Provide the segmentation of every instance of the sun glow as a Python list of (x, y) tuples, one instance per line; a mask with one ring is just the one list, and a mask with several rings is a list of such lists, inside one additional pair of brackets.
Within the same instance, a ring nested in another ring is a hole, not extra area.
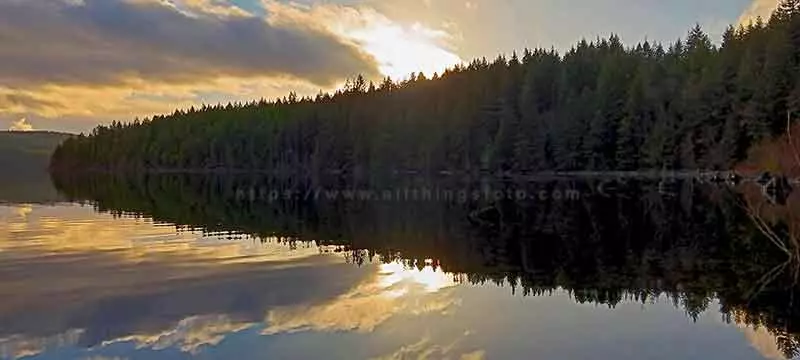
[(409, 268), (398, 262), (382, 264), (379, 271), (380, 279), (380, 287), (386, 289), (393, 289), (385, 294), (391, 296), (402, 296), (407, 292), (408, 288), (400, 288), (401, 292), (397, 293), (397, 285), (401, 284), (418, 285), (423, 287), (424, 291), (430, 293), (437, 292), (445, 288), (451, 287), (456, 285), (454, 279), (446, 273), (435, 269), (429, 265), (420, 270), (415, 268)]
[(328, 301), (312, 305), (295, 305), (275, 308), (268, 312), (265, 323), (270, 325), (261, 332), (266, 335), (310, 330), (321, 331), (348, 331), (371, 332), (387, 321), (398, 316), (417, 316), (425, 314), (445, 314), (452, 308), (459, 305), (459, 299), (451, 289), (458, 285), (453, 277), (429, 265), (421, 269), (406, 266), (399, 262), (380, 265), (372, 276), (366, 278), (347, 292)]
[(261, 0), (269, 16), (268, 21), (274, 25), (296, 26), (296, 24), (312, 24), (316, 28), (334, 35), (360, 49), (363, 53), (372, 57), (381, 75), (389, 76), (396, 80), (406, 78), (412, 73), (424, 73), (429, 77), (435, 72), (442, 73), (446, 68), (464, 62), (452, 49), (453, 40), (458, 38), (446, 30), (433, 28), (420, 23), (405, 23), (394, 20), (370, 7), (327, 4), (304, 5), (294, 2), (281, 2), (274, 0)]
[(404, 26), (388, 21), (375, 21), (362, 28), (345, 30), (344, 35), (359, 43), (364, 51), (370, 54), (377, 60), (379, 68), (382, 74), (399, 80), (406, 77), (413, 72), (421, 72), (430, 77), (434, 73), (441, 73), (447, 68), (462, 62), (461, 58), (447, 49), (442, 45), (443, 39), (447, 38), (447, 34), (441, 31), (431, 30), (419, 24), (411, 26)]

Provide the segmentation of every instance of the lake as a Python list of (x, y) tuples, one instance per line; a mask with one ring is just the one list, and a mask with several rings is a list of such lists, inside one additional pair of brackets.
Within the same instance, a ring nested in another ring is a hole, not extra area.
[(523, 181), (407, 180), (377, 184), (350, 180), (301, 182), (258, 175), (214, 176), (168, 174), (126, 178), (109, 176), (54, 180), (60, 197), (41, 200), (42, 190), (3, 199), (0, 212), (0, 359), (465, 359), (789, 359), (800, 350), (800, 306), (796, 233), (795, 198), (763, 196), (756, 184), (726, 185), (688, 179), (652, 181), (555, 178)]

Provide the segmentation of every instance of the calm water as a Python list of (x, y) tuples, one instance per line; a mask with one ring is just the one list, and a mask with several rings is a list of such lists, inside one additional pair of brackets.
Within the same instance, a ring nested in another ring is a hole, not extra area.
[[(759, 194), (696, 184), (599, 184), (565, 181), (511, 188), (520, 196), (522, 191), (536, 195), (514, 200), (474, 196), (390, 196), (358, 200), (314, 194), (309, 201), (305, 187), (287, 198), (270, 196), (271, 189), (288, 187), (257, 178), (230, 179), (169, 176), (130, 181), (111, 179), (58, 184), (65, 201), (48, 204), (7, 203), (0, 206), (0, 359), (169, 359), (188, 358), (253, 359), (784, 359), (796, 352), (800, 301), (794, 298), (793, 262), (764, 236), (747, 212)], [(780, 237), (790, 233), (789, 207), (766, 202), (758, 204), (758, 214)], [(446, 185), (436, 189), (475, 190), (487, 185)]]

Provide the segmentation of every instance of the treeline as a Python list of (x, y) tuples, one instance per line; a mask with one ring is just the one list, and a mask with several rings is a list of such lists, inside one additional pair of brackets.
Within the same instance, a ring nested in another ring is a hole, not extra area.
[(747, 26), (729, 27), (718, 46), (697, 25), (683, 38), (668, 46), (646, 42), (626, 48), (617, 36), (579, 43), (563, 55), (553, 50), (536, 49), (489, 61), (482, 58), (435, 75), (412, 74), (407, 80), (395, 82), (388, 78), (376, 85), (359, 76), (337, 92), (302, 98), (293, 93), (283, 99), (192, 108), (131, 123), (97, 127), (91, 134), (67, 140), (54, 154), (51, 165), (54, 170), (144, 171), (149, 170), (262, 170), (310, 174), (335, 172), (351, 174), (408, 171), (427, 173), (458, 170), (469, 172), (510, 170), (520, 172), (548, 170), (723, 169), (744, 158), (750, 145), (785, 131), (788, 115), (800, 110), (800, 0), (784, 0), (768, 21), (758, 20)]
[[(99, 210), (121, 216), (145, 216), (155, 221), (234, 238), (249, 234), (265, 240), (282, 239), (291, 244), (310, 241), (339, 248), (354, 262), (403, 260), (409, 267), (431, 264), (470, 284), (493, 283), (508, 286), (525, 296), (542, 296), (564, 288), (576, 302), (614, 306), (626, 300), (647, 302), (657, 297), (668, 297), (695, 318), (718, 302), (722, 313), (741, 323), (766, 327), (778, 339), (788, 358), (800, 355), (800, 301), (792, 295), (798, 287), (794, 264), (783, 263), (787, 258), (749, 218), (740, 195), (728, 190), (694, 182), (676, 183), (667, 191), (659, 184), (633, 181), (616, 183), (613, 192), (598, 190), (598, 184), (572, 180), (532, 183), (496, 182), (489, 185), (496, 189), (524, 190), (533, 193), (573, 189), (582, 193), (579, 199), (523, 201), (382, 201), (284, 199), (273, 201), (237, 196), (241, 189), (256, 189), (262, 186), (283, 190), (306, 187), (262, 175), (163, 175), (121, 176), (117, 174), (91, 174), (87, 176), (56, 178), (56, 186), (71, 199), (92, 201)], [(776, 222), (773, 227), (776, 234), (786, 235), (790, 225)], [(458, 185), (471, 190), (488, 184), (467, 183)]]

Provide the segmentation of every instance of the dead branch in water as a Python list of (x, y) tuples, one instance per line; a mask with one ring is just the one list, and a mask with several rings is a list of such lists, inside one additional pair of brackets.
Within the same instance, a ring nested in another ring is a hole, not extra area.
[(766, 236), (769, 241), (790, 257), (794, 257), (793, 252), (789, 250), (788, 246), (779, 235), (774, 232), (771, 227), (760, 215), (760, 209), (754, 209), (750, 206), (746, 204), (740, 204), (745, 209), (747, 213), (760, 232)]

